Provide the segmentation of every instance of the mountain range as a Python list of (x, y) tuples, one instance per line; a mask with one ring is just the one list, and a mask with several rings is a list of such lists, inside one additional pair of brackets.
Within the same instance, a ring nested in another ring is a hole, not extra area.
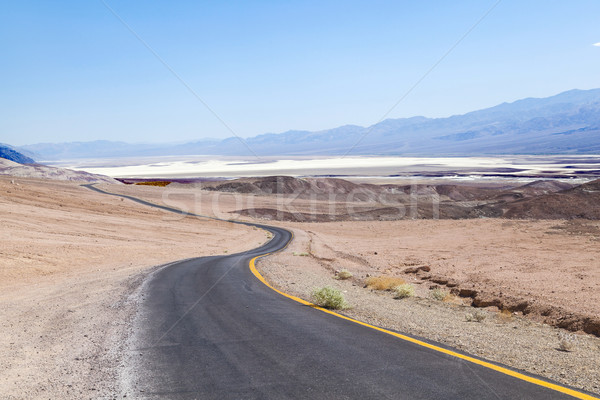
[(241, 156), (260, 155), (388, 155), (411, 156), (462, 156), (516, 154), (600, 154), (600, 89), (584, 90), (574, 89), (551, 97), (543, 98), (528, 98), (465, 114), (442, 118), (417, 117), (396, 119), (387, 119), (368, 127), (349, 125), (321, 131), (289, 131), (277, 134), (271, 133), (245, 139), (245, 143), (235, 137), (219, 140), (203, 140), (180, 144), (133, 144), (122, 142), (101, 141), (61, 143), (44, 143), (22, 146), (16, 149), (39, 160), (55, 160), (60, 159), (173, 155), (234, 155)]

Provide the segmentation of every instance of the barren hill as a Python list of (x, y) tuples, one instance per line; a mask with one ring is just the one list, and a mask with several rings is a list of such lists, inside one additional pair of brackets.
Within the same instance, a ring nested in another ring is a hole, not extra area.
[(248, 193), (266, 195), (272, 194), (283, 195), (292, 195), (299, 198), (312, 198), (320, 200), (326, 200), (333, 196), (341, 195), (338, 200), (344, 195), (351, 196), (353, 201), (371, 201), (376, 199), (377, 195), (386, 189), (377, 185), (358, 184), (341, 179), (333, 178), (298, 178), (287, 176), (269, 176), (271, 177), (247, 178), (238, 179), (222, 182), (206, 183), (202, 186), (206, 190), (210, 190), (226, 192)]
[[(259, 218), (292, 221), (326, 221), (421, 219), (439, 218), (446, 219), (493, 218), (528, 219), (600, 219), (600, 179), (579, 186), (559, 181), (538, 181), (522, 185), (498, 187), (453, 184), (429, 185), (385, 185), (359, 184), (341, 179), (325, 178), (298, 178), (282, 176), (250, 178), (202, 183), (203, 190), (256, 195), (268, 197), (281, 197), (306, 203), (315, 200), (316, 206), (306, 207), (296, 212), (285, 210), (275, 204), (271, 207), (262, 206), (258, 208), (237, 210), (241, 214)], [(328, 206), (332, 202), (338, 204), (352, 204), (352, 207), (337, 207), (333, 214)]]
[(6, 175), (24, 178), (31, 178), (48, 179), (68, 181), (89, 182), (120, 183), (114, 179), (103, 175), (92, 174), (82, 171), (76, 171), (68, 169), (52, 167), (36, 164), (23, 165), (6, 159), (0, 158), (0, 175)]
[(591, 182), (569, 189), (558, 192), (545, 194), (522, 200), (518, 200), (507, 205), (502, 216), (508, 218), (554, 219), (569, 219), (576, 218), (591, 219), (595, 220), (600, 219), (600, 180), (596, 180)]

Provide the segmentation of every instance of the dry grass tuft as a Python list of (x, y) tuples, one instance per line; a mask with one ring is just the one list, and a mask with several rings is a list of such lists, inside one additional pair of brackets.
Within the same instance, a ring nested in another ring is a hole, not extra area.
[(506, 309), (503, 309), (498, 313), (497, 318), (500, 322), (507, 323), (512, 321), (513, 319), (513, 314), (510, 310)]
[(386, 276), (381, 276), (377, 277), (368, 277), (365, 282), (368, 288), (378, 290), (391, 290), (398, 286), (405, 284), (406, 282), (404, 279), (396, 277)]
[(447, 299), (450, 294), (446, 291), (439, 288), (435, 288), (430, 291), (430, 297), (431, 297), (436, 300), (441, 301), (445, 301), (443, 300)]
[(486, 313), (482, 310), (476, 310), (476, 311), (469, 313), (465, 314), (465, 318), (467, 322), (482, 322), (487, 317)]
[(339, 271), (336, 276), (336, 279), (341, 280), (345, 280), (353, 277), (353, 274), (349, 271), (344, 269), (344, 270)]
[(445, 293), (447, 293), (445, 297), (444, 297), (442, 301), (448, 303), (457, 304), (462, 304), (462, 301), (460, 297), (448, 292)]

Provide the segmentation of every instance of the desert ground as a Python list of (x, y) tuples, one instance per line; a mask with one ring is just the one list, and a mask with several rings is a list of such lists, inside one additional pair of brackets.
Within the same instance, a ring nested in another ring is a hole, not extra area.
[[(331, 206), (327, 201), (294, 195), (293, 199), (261, 194), (214, 191), (216, 184), (210, 183), (202, 190), (197, 187), (174, 184), (163, 188), (132, 185), (100, 185), (108, 190), (139, 196), (152, 201), (223, 218), (237, 218), (263, 222), (292, 229), (295, 235), (293, 244), (284, 251), (259, 261), (259, 269), (274, 287), (309, 300), (315, 288), (329, 285), (342, 290), (351, 307), (345, 313), (358, 319), (447, 344), (467, 352), (550, 378), (563, 383), (599, 393), (600, 359), (600, 245), (600, 221), (585, 219), (525, 219), (505, 218), (373, 220), (314, 222), (278, 221), (275, 213), (257, 213), (252, 217), (239, 211), (253, 207), (259, 210), (285, 209), (301, 213), (315, 212), (319, 214)], [(399, 278), (415, 286), (417, 297), (396, 301), (391, 292), (374, 290), (364, 286), (369, 275)], [(559, 338), (562, 334), (574, 342), (573, 352), (559, 351)], [(449, 294), (444, 302), (431, 299), (429, 295), (432, 288), (440, 288)], [(481, 309), (486, 319), (481, 322), (467, 322), (466, 315)], [(346, 269), (354, 275), (348, 280), (336, 280), (336, 272)], [(365, 201), (353, 201), (350, 208), (365, 207)], [(347, 209), (348, 204), (336, 204), (335, 210)], [(367, 198), (366, 202), (375, 208), (375, 202)]]
[[(314, 288), (328, 285), (341, 289), (351, 307), (343, 312), (358, 319), (446, 344), (461, 350), (596, 393), (600, 392), (600, 340), (596, 325), (600, 314), (599, 221), (590, 219), (554, 220), (507, 218), (431, 219), (431, 187), (417, 188), (415, 193), (398, 193), (399, 198), (417, 199), (420, 205), (395, 220), (385, 220), (389, 214), (368, 211), (390, 208), (370, 189), (340, 186), (338, 181), (311, 182), (310, 193), (281, 196), (255, 192), (256, 183), (242, 181), (241, 185), (227, 186), (172, 183), (165, 187), (103, 183), (97, 186), (111, 192), (126, 194), (203, 215), (268, 223), (293, 229), (295, 240), (286, 250), (260, 261), (258, 268), (275, 287), (310, 300)], [(263, 231), (219, 221), (168, 214), (127, 200), (92, 192), (75, 183), (6, 177), (0, 178), (2, 228), (2, 256), (0, 267), (2, 320), (0, 398), (102, 398), (118, 393), (120, 357), (143, 279), (162, 264), (191, 257), (238, 252), (255, 247), (267, 240)], [(542, 196), (543, 205), (562, 189), (579, 204), (583, 196), (570, 185), (540, 184), (518, 190), (496, 183), (493, 190), (502, 190), (501, 197), (527, 202), (526, 211), (538, 210), (539, 199), (531, 206), (531, 198)], [(456, 200), (463, 206), (497, 208), (496, 197), (491, 198), (485, 188), (436, 189), (448, 203), (439, 209), (454, 214)], [(391, 292), (366, 287), (366, 277), (398, 278), (415, 285), (417, 297), (395, 300)], [(448, 293), (443, 302), (430, 298), (430, 289), (438, 287)], [(466, 315), (481, 309), (485, 318), (482, 322), (467, 322)], [(559, 351), (559, 334), (573, 343), (572, 351)], [(336, 272), (346, 269), (354, 276), (347, 280), (336, 279)], [(307, 223), (288, 216), (308, 216)], [(338, 191), (333, 204), (327, 193)], [(358, 220), (346, 218), (358, 209)], [(310, 219), (332, 213), (339, 217)]]
[(74, 183), (32, 179), (0, 177), (0, 213), (2, 220), (0, 259), (0, 308), (2, 332), (0, 336), (0, 399), (36, 399), (61, 398), (65, 399), (108, 398), (118, 392), (120, 359), (130, 320), (135, 310), (136, 290), (145, 277), (160, 265), (174, 261), (199, 256), (238, 252), (253, 248), (266, 241), (265, 232), (224, 222), (178, 217), (131, 202), (93, 192)]

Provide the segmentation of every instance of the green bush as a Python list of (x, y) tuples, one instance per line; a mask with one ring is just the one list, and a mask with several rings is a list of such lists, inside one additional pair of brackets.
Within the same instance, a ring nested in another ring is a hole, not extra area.
[(393, 289), (394, 293), (394, 298), (399, 299), (407, 298), (409, 297), (413, 297), (415, 293), (415, 290), (413, 285), (409, 284), (402, 284), (398, 286), (397, 286)]
[(340, 290), (327, 286), (322, 288), (314, 290), (312, 294), (315, 304), (325, 308), (334, 309), (344, 309), (348, 307), (343, 295)]

